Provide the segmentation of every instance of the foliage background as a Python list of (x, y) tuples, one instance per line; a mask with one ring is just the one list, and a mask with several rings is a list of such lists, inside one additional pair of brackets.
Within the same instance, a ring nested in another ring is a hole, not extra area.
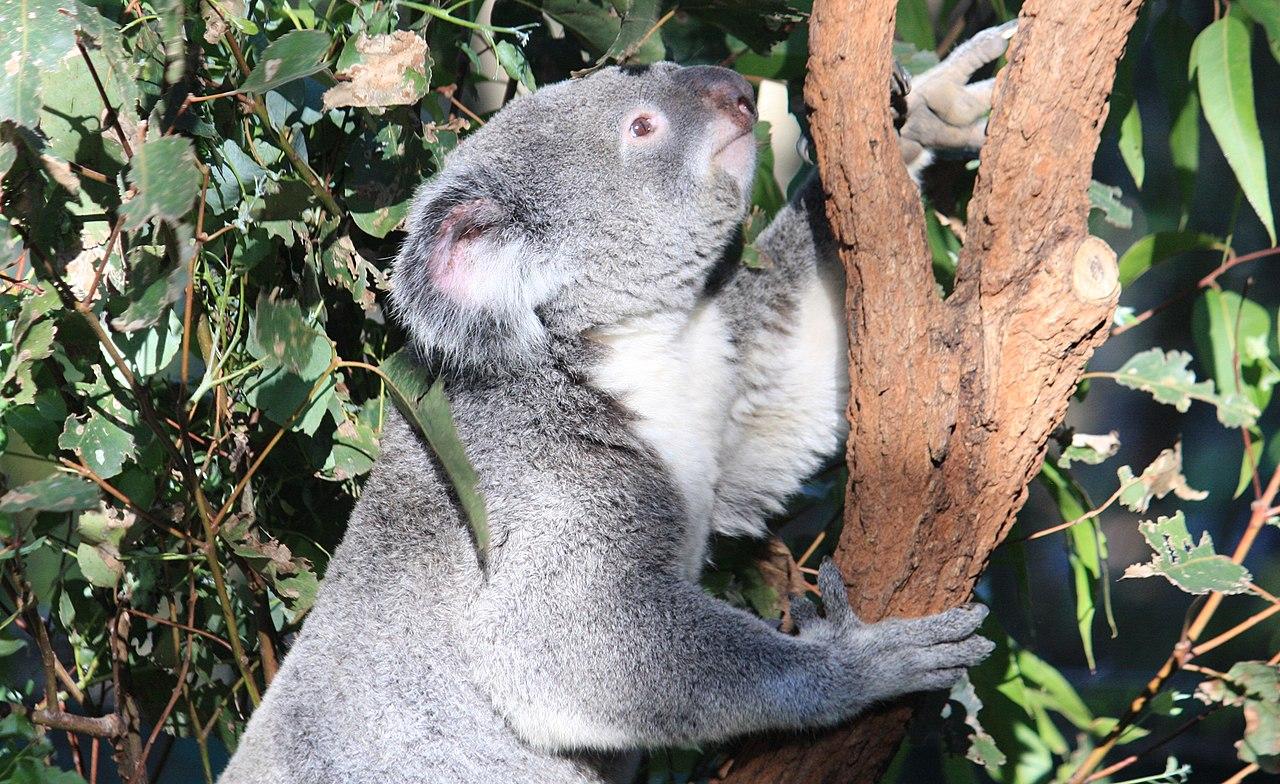
[[(304, 617), (371, 462), (386, 405), (406, 404), (437, 446), (448, 447), (447, 411), (392, 359), (402, 339), (385, 315), (386, 272), (411, 193), (466, 132), (513, 95), (608, 60), (730, 64), (756, 83), (784, 84), (801, 125), (807, 4), (802, 1), (535, 0), (439, 5), (401, 0), (0, 0), (0, 213), (1, 392), (0, 603), (0, 782), (212, 781)], [(1143, 12), (1119, 75), (1095, 175), (1095, 230), (1123, 254), (1124, 309), (1070, 416), (1082, 439), (1063, 431), (1035, 494), (979, 591), (996, 610), (988, 632), (1007, 644), (948, 700), (935, 697), (887, 780), (1038, 782), (1061, 780), (1099, 743), (1118, 742), (1110, 762), (1136, 757), (1109, 780), (1208, 781), (1280, 771), (1280, 691), (1276, 671), (1278, 592), (1272, 528), (1280, 435), (1271, 389), (1280, 378), (1280, 301), (1271, 200), (1280, 154), (1280, 3), (1153, 0)], [(720, 542), (707, 589), (776, 618), (780, 593), (799, 588), (838, 532), (841, 468), (817, 476), (778, 529), (784, 546)], [(975, 30), (1016, 16), (1019, 3), (901, 0), (898, 56), (917, 73)], [(962, 231), (973, 166), (950, 160), (935, 165), (925, 191), (936, 277), (945, 291)], [(1135, 715), (1116, 721), (1185, 633), (1184, 614), (1201, 612), (1207, 590), (1231, 591), (1201, 641), (1226, 633), (1223, 643), (1178, 670)], [(655, 751), (647, 773), (653, 781), (705, 780), (726, 760), (727, 749)], [(745, 235), (744, 264), (760, 263), (749, 242), (784, 198), (762, 124), (762, 166)], [(1180, 524), (1217, 542), (1190, 555), (1168, 551), (1161, 535), (1149, 579), (1117, 580), (1127, 567), (1154, 558), (1138, 523), (1165, 515), (1158, 532), (1182, 546)], [(1055, 534), (1028, 540), (1035, 531), (1103, 510)], [(1235, 549), (1252, 574), (1228, 561)]]

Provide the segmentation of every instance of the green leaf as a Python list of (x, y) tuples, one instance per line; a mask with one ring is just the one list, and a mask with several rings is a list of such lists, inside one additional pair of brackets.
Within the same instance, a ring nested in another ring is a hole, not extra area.
[(575, 34), (588, 48), (591, 54), (598, 57), (603, 55), (617, 38), (621, 23), (619, 18), (604, 6), (584, 0), (546, 0), (542, 4), (543, 12)]
[(0, 28), (0, 61), (5, 67), (4, 89), (0, 89), (0, 121), (9, 120), (20, 126), (35, 129), (39, 123), (42, 104), (40, 77), (43, 71), (51, 69), (68, 53), (76, 54), (73, 16), (62, 12), (65, 4), (54, 0), (0, 0), (0, 17), (6, 21)]
[(956, 718), (962, 722), (965, 728), (965, 756), (972, 762), (985, 768), (989, 771), (997, 771), (1008, 762), (1006, 757), (997, 746), (995, 740), (985, 729), (980, 722), (979, 715), (984, 706), (968, 676), (966, 674), (952, 687), (942, 713), (944, 720)]
[(1265, 444), (1265, 440), (1261, 430), (1255, 426), (1248, 428), (1250, 436), (1249, 446), (1244, 452), (1241, 462), (1237, 485), (1232, 497), (1234, 499), (1240, 498), (1249, 487), (1256, 472), (1260, 466)]
[(1106, 185), (1097, 181), (1091, 181), (1086, 192), (1090, 202), (1091, 208), (1102, 212), (1103, 220), (1109, 224), (1118, 228), (1125, 229), (1131, 228), (1133, 224), (1133, 210), (1122, 203), (1123, 192), (1119, 187)]
[(93, 585), (104, 588), (113, 588), (124, 571), (124, 566), (114, 545), (107, 543), (92, 544), (82, 541), (78, 546), (76, 554), (77, 562), (85, 578)]
[(344, 481), (367, 473), (372, 467), (379, 453), (379, 446), (377, 436), (372, 427), (362, 421), (343, 418), (334, 434), (334, 444), (325, 467), (325, 476), (336, 481)]
[(521, 49), (508, 41), (503, 40), (498, 42), (495, 49), (498, 62), (510, 78), (517, 81), (529, 91), (535, 90), (537, 86), (530, 67)]
[(478, 489), (478, 479), (455, 429), (442, 381), (430, 381), (425, 369), (401, 350), (384, 360), (381, 368), (391, 382), (388, 386), (400, 411), (426, 439), (448, 475), (466, 514), (482, 561), (487, 553), (489, 534), (485, 505)]
[(55, 291), (50, 287), (44, 293), (24, 299), (18, 315), (13, 324), (9, 340), (12, 344), (13, 350), (0, 383), (1, 387), (16, 381), (21, 394), (10, 395), (11, 401), (18, 404), (33, 403), (37, 392), (32, 374), (34, 362), (50, 357), (54, 352), (54, 342), (56, 326), (53, 316), (62, 305)]
[(127, 231), (137, 229), (154, 216), (173, 224), (189, 212), (200, 189), (200, 177), (190, 142), (180, 136), (168, 136), (149, 141), (136, 151), (130, 165), (128, 180), (138, 191), (133, 198), (122, 205), (121, 212), (125, 220), (123, 228)]
[(89, 510), (81, 513), (77, 521), (77, 532), (83, 541), (93, 544), (107, 543), (118, 547), (130, 526), (135, 519), (132, 514), (126, 515), (111, 507), (105, 507), (103, 511), (97, 510)]
[(1208, 288), (1193, 309), (1192, 332), (1199, 356), (1211, 370), (1218, 389), (1243, 394), (1260, 411), (1265, 409), (1271, 400), (1272, 388), (1280, 377), (1272, 360), (1275, 341), (1271, 317), (1263, 306), (1234, 292)]
[[(1069, 564), (1072, 570), (1076, 623), (1087, 665), (1093, 672), (1096, 668), (1093, 640), (1093, 630), (1098, 598), (1102, 598), (1108, 621), (1114, 634), (1115, 625), (1111, 612), (1107, 563), (1106, 539), (1096, 518), (1072, 526), (1067, 532)], [(1047, 462), (1042, 465), (1040, 479), (1053, 497), (1064, 522), (1081, 519), (1092, 506), (1081, 487), (1066, 474)]]
[(1171, 517), (1160, 516), (1155, 522), (1145, 521), (1138, 528), (1156, 554), (1149, 563), (1131, 565), (1126, 570), (1122, 578), (1141, 578), (1160, 575), (1184, 591), (1198, 595), (1214, 592), (1233, 594), (1247, 592), (1252, 576), (1244, 567), (1215, 552), (1212, 540), (1206, 531), (1196, 544), (1187, 529), (1183, 513), (1179, 510)]
[(1225, 250), (1225, 245), (1221, 240), (1213, 235), (1186, 231), (1172, 231), (1149, 234), (1137, 240), (1119, 259), (1119, 279), (1122, 286), (1127, 287), (1152, 267), (1183, 253), (1202, 250)]
[(605, 55), (605, 59), (620, 63), (636, 62), (641, 63), (651, 63), (661, 59), (665, 51), (660, 33), (656, 28), (660, 4), (658, 0), (623, 0), (623, 7), (618, 35)]
[(1273, 246), (1278, 241), (1267, 181), (1265, 156), (1254, 103), (1250, 28), (1244, 21), (1232, 14), (1211, 23), (1196, 38), (1191, 66), (1195, 73), (1204, 114), (1246, 197), (1266, 229)]
[(327, 33), (317, 30), (296, 30), (287, 33), (269, 44), (240, 88), (244, 92), (262, 93), (294, 80), (308, 76), (326, 68), (327, 57), (330, 46), (330, 38)]
[(123, 313), (111, 320), (112, 328), (122, 332), (132, 332), (157, 324), (167, 308), (184, 295), (188, 281), (188, 267), (184, 264), (178, 264), (166, 272), (158, 266), (163, 262), (163, 256), (148, 256), (143, 257), (154, 263), (136, 266), (130, 271), (128, 288), (125, 294), (128, 303)]
[(9, 656), (21, 650), (26, 646), (26, 641), (19, 639), (0, 639), (0, 658)]
[[(316, 382), (305, 380), (281, 367), (274, 367), (247, 385), (246, 398), (250, 405), (261, 410), (264, 416), (282, 426), (286, 425), (307, 435), (314, 435), (322, 424), (326, 415), (341, 407), (334, 393), (337, 382), (334, 374), (324, 378), (317, 389)], [(313, 359), (317, 364), (320, 358), (332, 355), (332, 347), (317, 340), (312, 349), (327, 353), (313, 355)]]
[(75, 452), (87, 466), (104, 479), (108, 479), (120, 473), (126, 461), (133, 456), (135, 446), (133, 436), (127, 428), (128, 415), (116, 399), (109, 397), (102, 400), (101, 408), (91, 408), (82, 420), (72, 416), (67, 418), (62, 435), (59, 439), (59, 446)]
[(1247, 763), (1256, 763), (1264, 771), (1271, 773), (1280, 772), (1280, 669), (1276, 665), (1260, 661), (1244, 661), (1235, 663), (1223, 678), (1206, 681), (1197, 686), (1195, 697), (1205, 703), (1241, 707), (1245, 718), (1244, 737), (1235, 744), (1239, 759)]
[(1145, 161), (1143, 155), (1143, 136), (1141, 119), (1133, 85), (1133, 62), (1140, 48), (1132, 45), (1118, 66), (1108, 116), (1108, 130), (1116, 129), (1119, 152), (1138, 189), (1142, 189), (1145, 172)]
[(100, 495), (97, 485), (77, 475), (58, 473), (36, 481), (26, 483), (7, 492), (0, 500), (0, 512), (7, 513), (27, 510), (65, 512), (94, 508), (100, 503)]
[(1269, 47), (1273, 57), (1280, 63), (1280, 4), (1273, 0), (1237, 0), (1236, 6), (1241, 7), (1257, 22), (1263, 27), (1267, 35)]
[(325, 372), (334, 356), (332, 345), (328, 338), (305, 320), (297, 301), (284, 299), (262, 292), (258, 299), (249, 348), (254, 357), (268, 361), (270, 365), (282, 367), (305, 382), (315, 381)]
[(1232, 393), (1222, 396), (1216, 394), (1210, 381), (1197, 382), (1194, 373), (1186, 367), (1193, 357), (1184, 351), (1165, 352), (1157, 347), (1135, 355), (1116, 372), (1099, 374), (1113, 379), (1122, 386), (1148, 392), (1159, 402), (1172, 405), (1180, 412), (1185, 412), (1193, 399), (1215, 405), (1220, 422), (1229, 428), (1253, 425), (1260, 413), (1255, 404), (1240, 395)]

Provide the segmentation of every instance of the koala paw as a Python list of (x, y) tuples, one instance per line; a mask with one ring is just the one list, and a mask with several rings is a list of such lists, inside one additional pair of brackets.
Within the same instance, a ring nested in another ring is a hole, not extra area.
[(800, 637), (822, 642), (830, 647), (857, 710), (867, 704), (914, 692), (951, 688), (968, 668), (981, 662), (994, 648), (994, 644), (975, 633), (988, 612), (986, 606), (971, 604), (919, 619), (892, 619), (870, 624), (862, 622), (850, 608), (844, 580), (838, 568), (828, 559), (820, 567), (818, 581), (826, 609), (825, 618), (819, 618), (813, 604), (805, 599), (793, 600), (791, 610)]
[(900, 128), (905, 157), (910, 161), (924, 149), (972, 150), (980, 146), (985, 135), (986, 117), (991, 108), (994, 78), (972, 83), (968, 82), (975, 72), (1004, 54), (1016, 29), (1016, 21), (981, 31), (956, 49), (944, 60), (914, 80), (905, 94), (906, 118)]

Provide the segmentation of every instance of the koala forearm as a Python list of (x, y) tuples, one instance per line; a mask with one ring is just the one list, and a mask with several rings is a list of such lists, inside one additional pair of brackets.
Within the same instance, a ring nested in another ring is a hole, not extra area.
[(839, 663), (830, 644), (783, 635), (759, 619), (703, 594), (696, 586), (674, 580), (646, 591), (607, 609), (612, 620), (602, 623), (600, 608), (579, 608), (574, 617), (541, 627), (536, 637), (527, 621), (507, 629), (487, 625), (475, 664), (478, 682), (486, 684), (496, 707), (527, 742), (552, 750), (615, 749), (714, 742), (754, 731), (811, 727), (833, 723), (866, 707), (870, 695), (849, 689), (856, 667)]

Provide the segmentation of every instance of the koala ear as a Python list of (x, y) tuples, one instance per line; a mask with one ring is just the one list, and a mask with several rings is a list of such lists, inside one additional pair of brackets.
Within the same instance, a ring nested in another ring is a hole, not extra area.
[(535, 312), (559, 287), (560, 279), (552, 259), (537, 248), (517, 218), (517, 211), (493, 197), (474, 195), (481, 189), (463, 187), (423, 192), (413, 209), (408, 235), (394, 266), (392, 299), (395, 316), (427, 354), (454, 368), (479, 366), (499, 370), (527, 362), (546, 339), (545, 328)]
[(436, 289), (459, 303), (483, 308), (497, 303), (489, 301), (501, 292), (502, 278), (514, 271), (510, 262), (519, 260), (500, 257), (520, 254), (523, 244), (513, 237), (503, 243), (503, 211), (492, 199), (478, 198), (457, 204), (447, 211), (426, 243), (426, 272)]

